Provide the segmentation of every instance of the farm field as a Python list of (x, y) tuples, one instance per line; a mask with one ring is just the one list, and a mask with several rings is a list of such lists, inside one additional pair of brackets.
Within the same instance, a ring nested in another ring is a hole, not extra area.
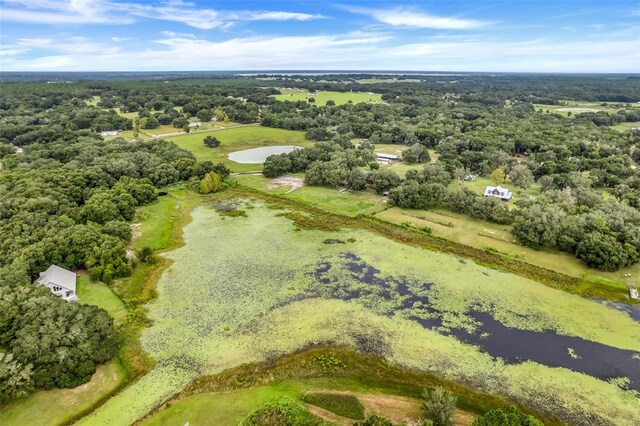
[(394, 207), (375, 214), (377, 218), (397, 224), (409, 222), (417, 228), (431, 227), (434, 235), (480, 249), (494, 249), (505, 255), (519, 259), (531, 264), (572, 276), (586, 279), (591, 281), (600, 279), (607, 280), (621, 293), (625, 293), (627, 289), (625, 274), (638, 274), (638, 266), (625, 268), (619, 271), (613, 272), (597, 271), (589, 268), (583, 263), (572, 255), (558, 251), (544, 250), (536, 250), (518, 244), (511, 232), (509, 225), (500, 225), (444, 210), (411, 210)]
[[(268, 146), (281, 145), (288, 145), (309, 146), (313, 143), (304, 138), (304, 132), (264, 127), (257, 125), (251, 125), (236, 128), (170, 137), (166, 139), (175, 143), (179, 146), (192, 152), (199, 161), (209, 160), (215, 162), (222, 162), (235, 172), (258, 171), (262, 170), (262, 164), (242, 164), (231, 161), (227, 157), (229, 153), (246, 149)], [(218, 148), (209, 148), (204, 145), (203, 140), (208, 135), (214, 136), (222, 142)]]
[(328, 100), (333, 100), (338, 105), (346, 104), (350, 101), (355, 104), (364, 102), (367, 103), (383, 102), (380, 94), (371, 94), (363, 92), (345, 92), (323, 91), (318, 91), (315, 95), (310, 96), (308, 90), (292, 89), (286, 89), (282, 88), (279, 95), (274, 95), (277, 100), (284, 101), (308, 101), (309, 98), (315, 98), (315, 105), (324, 106)]
[[(153, 370), (100, 407), (78, 424), (130, 424), (199, 376), (216, 373), (235, 366), (297, 351), (319, 341), (383, 356), (395, 364), (432, 373), (446, 379), (463, 382), (482, 391), (503, 395), (548, 415), (553, 414), (570, 423), (587, 414), (603, 422), (625, 425), (640, 414), (634, 390), (640, 385), (634, 356), (640, 351), (640, 332), (635, 322), (625, 314), (588, 300), (538, 284), (522, 277), (493, 270), (447, 255), (408, 246), (359, 229), (331, 230), (330, 223), (322, 222), (326, 230), (308, 228), (315, 221), (311, 213), (269, 208), (261, 201), (214, 199), (192, 210), (192, 221), (184, 229), (184, 246), (165, 255), (172, 263), (159, 280), (157, 300), (148, 305), (152, 325), (142, 332), (142, 345), (158, 362)], [(609, 383), (593, 376), (605, 377), (609, 361), (629, 379)], [(221, 215), (214, 208), (222, 204), (244, 211), (245, 217)], [(518, 341), (525, 353), (514, 354), (499, 341)], [(553, 353), (558, 364), (548, 365), (545, 355)]]

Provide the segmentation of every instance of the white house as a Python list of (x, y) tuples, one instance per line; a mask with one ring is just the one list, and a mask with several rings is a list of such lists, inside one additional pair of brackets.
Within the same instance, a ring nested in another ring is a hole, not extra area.
[(76, 274), (70, 271), (52, 264), (45, 272), (41, 272), (37, 282), (42, 285), (46, 286), (54, 294), (61, 297), (67, 301), (77, 301), (78, 299), (76, 292)]
[(509, 201), (512, 197), (512, 192), (505, 188), (499, 186), (495, 187), (491, 186), (487, 186), (484, 193), (484, 197), (493, 197), (501, 199), (503, 201)]
[(103, 136), (116, 136), (118, 133), (118, 131), (102, 131), (101, 134)]

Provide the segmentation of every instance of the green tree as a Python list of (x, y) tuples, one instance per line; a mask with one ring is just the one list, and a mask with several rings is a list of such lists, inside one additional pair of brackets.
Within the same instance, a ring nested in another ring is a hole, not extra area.
[(208, 172), (200, 182), (200, 193), (207, 194), (217, 192), (222, 188), (222, 182), (220, 177), (217, 173), (213, 172)]
[(419, 163), (426, 163), (431, 161), (430, 155), (428, 150), (426, 146), (419, 143), (415, 143), (408, 149), (403, 152), (403, 161), (404, 161), (410, 164)]
[(397, 187), (401, 183), (402, 179), (394, 172), (390, 170), (381, 170), (373, 173), (373, 187), (377, 193), (381, 194), (383, 192), (391, 189)]
[(336, 105), (335, 101), (331, 100), (327, 100), (326, 105), (327, 106), (334, 106)]
[(264, 163), (263, 172), (262, 172), (265, 177), (271, 178), (283, 175), (290, 172), (292, 168), (292, 163), (287, 154), (281, 154), (279, 155), (274, 155), (268, 156)]
[(141, 127), (145, 129), (155, 129), (159, 127), (160, 127), (160, 123), (157, 118), (153, 116), (151, 116), (141, 119), (140, 124), (141, 122)]
[(205, 137), (203, 141), (204, 145), (210, 148), (214, 148), (220, 146), (221, 142), (215, 137), (211, 135)]
[(494, 170), (491, 174), (491, 178), (494, 183), (498, 185), (500, 185), (504, 183), (505, 179), (505, 175), (504, 171), (500, 168)]
[(203, 109), (198, 111), (196, 115), (199, 121), (208, 122), (212, 120), (213, 116), (213, 113), (208, 109)]
[(425, 390), (422, 396), (421, 408), (421, 412), (424, 418), (432, 421), (434, 426), (450, 426), (454, 424), (452, 420), (457, 401), (457, 397), (440, 387), (437, 387), (432, 390)]
[(620, 243), (612, 235), (606, 235), (596, 231), (587, 234), (577, 246), (576, 256), (584, 261), (589, 266), (598, 268), (607, 271), (615, 271), (623, 267), (631, 265), (638, 261), (638, 254), (635, 247), (628, 243)]
[(509, 174), (509, 179), (515, 186), (526, 189), (534, 183), (534, 177), (532, 173), (527, 166), (519, 164), (519, 165), (514, 166)]

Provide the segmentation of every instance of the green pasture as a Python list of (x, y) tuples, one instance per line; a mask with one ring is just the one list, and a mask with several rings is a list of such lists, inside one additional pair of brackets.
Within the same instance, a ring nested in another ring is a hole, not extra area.
[(309, 95), (309, 90), (295, 89), (285, 89), (283, 88), (278, 90), (282, 93), (274, 96), (281, 101), (290, 101), (294, 102), (299, 101), (308, 101), (310, 97), (315, 99), (315, 105), (324, 106), (328, 100), (333, 100), (338, 105), (346, 104), (350, 102), (354, 104), (359, 103), (373, 103), (382, 102), (381, 94), (371, 94), (363, 92), (346, 92), (324, 91), (319, 91), (315, 92), (315, 95)]
[[(239, 127), (215, 131), (183, 135), (165, 138), (192, 152), (199, 161), (209, 160), (215, 162), (221, 162), (227, 165), (233, 172), (258, 171), (262, 170), (262, 164), (242, 164), (231, 161), (227, 157), (230, 152), (266, 146), (283, 145), (296, 145), (305, 147), (313, 144), (304, 138), (304, 132), (265, 127), (257, 125), (249, 126)], [(214, 148), (209, 148), (204, 145), (203, 140), (208, 135), (216, 136), (221, 142), (221, 146)]]

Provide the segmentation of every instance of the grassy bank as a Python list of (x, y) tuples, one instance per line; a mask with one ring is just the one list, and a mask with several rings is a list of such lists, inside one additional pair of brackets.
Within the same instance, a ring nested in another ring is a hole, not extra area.
[[(286, 145), (311, 146), (311, 141), (304, 139), (304, 132), (254, 125), (209, 132), (198, 133), (165, 138), (192, 152), (196, 157), (198, 161), (205, 161), (222, 162), (235, 172), (258, 171), (262, 170), (262, 163), (250, 164), (242, 164), (234, 162), (228, 159), (228, 155), (232, 152), (265, 146)], [(208, 135), (214, 136), (222, 142), (218, 148), (209, 148), (204, 145), (203, 140)]]

